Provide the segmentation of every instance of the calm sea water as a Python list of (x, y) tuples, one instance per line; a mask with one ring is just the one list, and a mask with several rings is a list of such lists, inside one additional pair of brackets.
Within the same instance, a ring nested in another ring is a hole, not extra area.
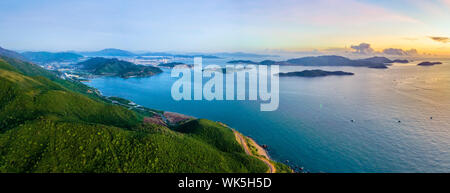
[[(426, 67), (415, 66), (418, 62), (407, 64), (397, 64), (386, 70), (348, 67), (319, 67), (325, 70), (340, 70), (354, 72), (354, 76), (337, 77), (307, 78), (294, 77), (280, 78), (280, 103), (278, 111), (268, 112), (260, 112), (260, 101), (176, 101), (172, 99), (170, 89), (176, 78), (170, 78), (170, 69), (161, 74), (147, 78), (134, 78), (126, 79), (107, 77), (93, 79), (88, 85), (98, 88), (105, 96), (118, 96), (130, 99), (137, 103), (151, 108), (165, 110), (223, 122), (252, 137), (259, 143), (268, 145), (270, 156), (277, 161), (289, 160), (290, 165), (304, 166), (310, 172), (450, 172), (450, 62), (446, 61), (441, 65)], [(303, 67), (280, 67), (282, 72), (319, 68)], [(224, 64), (223, 60), (211, 60), (203, 59), (204, 64)]]

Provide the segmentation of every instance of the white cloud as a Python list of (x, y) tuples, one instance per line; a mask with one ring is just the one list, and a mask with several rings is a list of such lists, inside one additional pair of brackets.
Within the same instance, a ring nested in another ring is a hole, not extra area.
[(395, 48), (389, 48), (385, 49), (381, 52), (387, 55), (393, 55), (404, 56), (408, 56), (417, 55), (418, 53), (419, 52), (415, 49), (406, 50)]
[(367, 43), (361, 43), (358, 45), (352, 45), (351, 48), (355, 50), (355, 53), (362, 54), (371, 54), (375, 51), (371, 48), (371, 45)]

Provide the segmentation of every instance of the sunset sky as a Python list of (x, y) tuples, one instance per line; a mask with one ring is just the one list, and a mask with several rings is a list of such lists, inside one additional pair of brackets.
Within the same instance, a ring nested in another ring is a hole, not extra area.
[(320, 0), (316, 1), (288, 0), (237, 0), (151, 1), (105, 1), (69, 0), (62, 1), (50, 0), (37, 1), (27, 0), (1, 0), (0, 5), (0, 46), (17, 50), (44, 50), (53, 51), (76, 50), (94, 50), (112, 47), (131, 50), (198, 52), (242, 51), (251, 52), (309, 52), (313, 51), (334, 52), (348, 51), (365, 53), (382, 52), (389, 54), (415, 54), (414, 48), (420, 54), (428, 53), (450, 57), (450, 0), (377, 0)]

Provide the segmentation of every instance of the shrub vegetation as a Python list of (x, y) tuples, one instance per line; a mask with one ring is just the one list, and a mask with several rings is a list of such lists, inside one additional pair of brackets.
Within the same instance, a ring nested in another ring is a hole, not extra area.
[(10, 58), (2, 57), (0, 61), (0, 172), (265, 172), (268, 168), (263, 162), (246, 154), (236, 141), (231, 130), (215, 122), (203, 119), (190, 121), (179, 126), (173, 130), (163, 126), (142, 123), (143, 115), (120, 106), (109, 103), (97, 95), (87, 92), (90, 88), (80, 83), (60, 79), (53, 74), (33, 64)]

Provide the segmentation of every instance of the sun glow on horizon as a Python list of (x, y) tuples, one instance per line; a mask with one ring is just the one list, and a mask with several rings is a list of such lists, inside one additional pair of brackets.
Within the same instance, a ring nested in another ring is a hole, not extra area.
[(0, 46), (18, 50), (39, 50), (56, 51), (79, 50), (96, 50), (110, 47), (131, 50), (198, 52), (219, 52), (248, 51), (262, 52), (265, 50), (295, 52), (317, 50), (346, 50), (361, 43), (368, 43), (374, 51), (381, 52), (386, 49), (416, 50), (420, 54), (443, 56), (450, 57), (450, 0), (423, 1), (409, 0), (390, 1), (356, 0), (334, 0), (300, 1), (286, 0), (276, 1), (272, 0), (250, 1), (217, 1), (195, 0), (188, 3), (181, 1), (91, 1), (62, 1), (50, 0), (45, 2), (4, 0), (0, 2)]

